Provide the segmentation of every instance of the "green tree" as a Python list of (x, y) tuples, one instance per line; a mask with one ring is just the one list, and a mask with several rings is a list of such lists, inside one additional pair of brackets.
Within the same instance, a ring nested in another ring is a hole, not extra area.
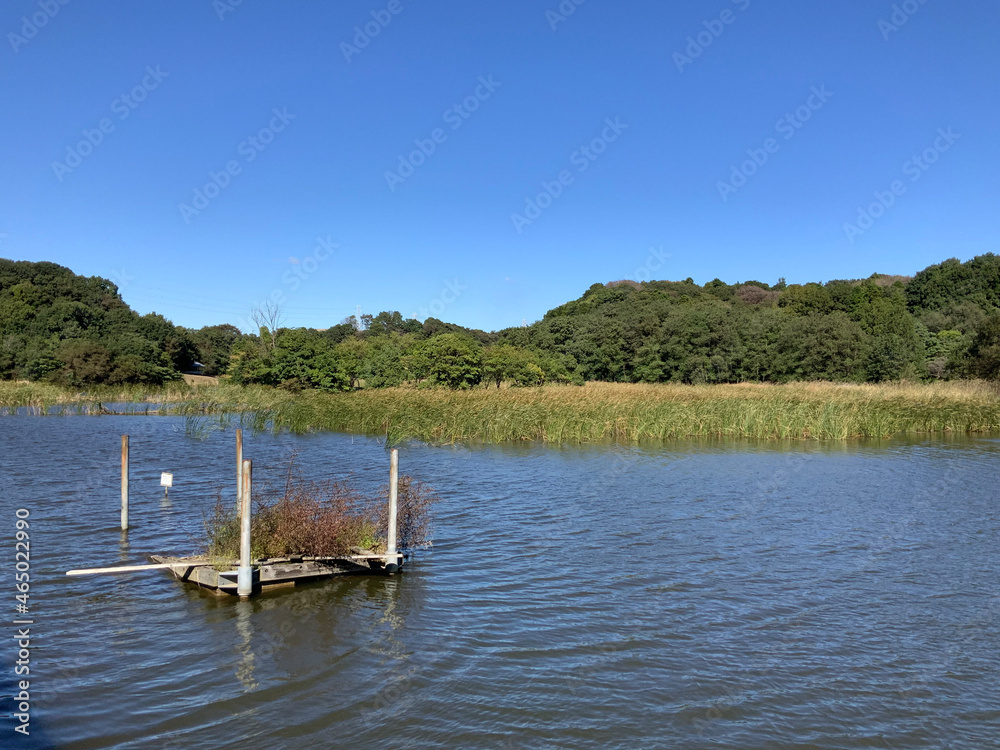
[(204, 365), (204, 374), (210, 376), (222, 375), (227, 372), (233, 347), (244, 335), (234, 326), (226, 324), (204, 327), (196, 331), (189, 331), (188, 335), (196, 351), (196, 359)]
[(634, 373), (636, 378), (639, 382), (654, 383), (664, 381), (666, 374), (666, 366), (661, 358), (659, 347), (652, 342), (641, 347), (638, 352), (636, 365)]
[(864, 376), (865, 339), (861, 328), (844, 313), (836, 312), (827, 315), (795, 317), (788, 320), (781, 333), (774, 350), (773, 376), (779, 381), (813, 379), (837, 381), (861, 380)]
[(778, 301), (779, 306), (796, 315), (826, 314), (832, 311), (834, 307), (833, 300), (829, 291), (821, 285), (816, 283), (810, 283), (803, 285), (795, 284), (788, 286), (782, 291)]
[(56, 350), (55, 357), (63, 366), (56, 376), (60, 381), (72, 386), (102, 383), (106, 381), (111, 373), (111, 356), (109, 351), (97, 342), (81, 339), (70, 339), (62, 342)]
[(866, 379), (875, 382), (916, 376), (925, 361), (922, 345), (917, 334), (914, 318), (907, 311), (904, 290), (899, 282), (889, 287), (881, 287), (873, 280), (868, 280), (854, 288), (851, 299), (851, 317), (859, 324), (866, 335)]
[(303, 328), (296, 329), (282, 329), (276, 339), (276, 347), (273, 352), (272, 368), (274, 381), (288, 389), (314, 388), (321, 390), (347, 390), (351, 385), (349, 377), (336, 355), (331, 344), (315, 330)]
[(498, 389), (505, 380), (517, 386), (532, 386), (544, 384), (546, 377), (545, 371), (532, 352), (507, 344), (498, 344), (486, 349), (483, 364), (483, 376), (486, 381), (494, 383)]
[(273, 371), (273, 362), (270, 356), (265, 356), (257, 336), (249, 335), (236, 342), (231, 352), (228, 373), (233, 383), (240, 385), (257, 384), (274, 385), (278, 382)]
[(368, 341), (353, 337), (345, 339), (336, 345), (334, 351), (343, 371), (349, 379), (352, 388), (359, 388), (365, 372), (365, 363), (368, 353)]
[(404, 381), (405, 373), (401, 360), (404, 353), (398, 343), (397, 337), (384, 333), (369, 341), (362, 365), (362, 375), (366, 388), (377, 388), (398, 386)]
[(483, 374), (483, 352), (479, 343), (474, 340), (458, 334), (450, 333), (436, 336), (427, 341), (422, 350), (430, 363), (429, 374), (433, 381), (454, 389), (471, 387), (481, 382)]
[(917, 274), (906, 286), (906, 295), (909, 306), (913, 311), (934, 310), (945, 310), (961, 302), (968, 301), (985, 310), (991, 311), (1000, 309), (1000, 256), (988, 252), (965, 263), (953, 258), (927, 268)]
[(1000, 379), (1000, 314), (994, 314), (984, 321), (977, 331), (969, 351), (970, 360), (969, 365), (970, 373), (977, 377), (994, 380)]

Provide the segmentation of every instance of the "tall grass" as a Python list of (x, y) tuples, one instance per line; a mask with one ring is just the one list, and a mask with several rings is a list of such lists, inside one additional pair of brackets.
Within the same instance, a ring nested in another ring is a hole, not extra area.
[(35, 412), (78, 413), (105, 413), (109, 404), (122, 405), (121, 410), (127, 413), (147, 414), (154, 413), (164, 404), (187, 401), (197, 396), (199, 389), (180, 382), (154, 387), (138, 385), (104, 386), (91, 386), (84, 390), (72, 389), (50, 384), (25, 381), (0, 381), (0, 415), (21, 407)]
[(859, 437), (886, 437), (906, 433), (968, 433), (1000, 430), (1000, 386), (977, 381), (867, 385), (809, 382), (780, 385), (752, 384), (704, 386), (590, 383), (582, 387), (556, 386), (528, 389), (481, 389), (458, 391), (397, 388), (334, 394), (308, 391), (300, 394), (262, 387), (173, 388), (159, 391), (137, 390), (72, 394), (46, 385), (0, 383), (0, 407), (31, 406), (42, 411), (49, 407), (65, 410), (89, 404), (131, 400), (133, 414), (152, 404), (156, 412), (227, 421), (239, 420), (245, 428), (300, 431), (331, 430), (382, 436), (393, 442), (411, 438), (432, 443), (537, 441), (546, 443), (645, 442), (692, 436), (734, 437), (764, 439), (845, 439)]

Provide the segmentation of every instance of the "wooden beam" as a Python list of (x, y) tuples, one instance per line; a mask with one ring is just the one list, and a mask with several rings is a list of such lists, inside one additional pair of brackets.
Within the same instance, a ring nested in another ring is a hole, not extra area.
[(66, 575), (71, 576), (101, 574), (124, 573), (160, 569), (183, 568), (191, 568), (211, 565), (211, 562), (187, 562), (183, 563), (174, 563), (152, 564), (129, 566), (120, 566), (101, 568), (83, 569), (79, 569), (67, 571)]

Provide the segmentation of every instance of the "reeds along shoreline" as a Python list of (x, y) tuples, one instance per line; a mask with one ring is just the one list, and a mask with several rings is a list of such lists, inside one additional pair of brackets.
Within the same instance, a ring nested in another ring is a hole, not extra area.
[(287, 429), (294, 432), (325, 430), (384, 436), (391, 441), (414, 439), (432, 443), (537, 441), (547, 443), (640, 442), (699, 436), (763, 439), (844, 439), (860, 437), (886, 437), (907, 433), (969, 433), (1000, 431), (1000, 385), (979, 380), (929, 383), (898, 383), (875, 385), (805, 382), (780, 385), (761, 384), (709, 385), (589, 383), (583, 387), (556, 386), (458, 391), (415, 388), (372, 389), (346, 393), (305, 392), (296, 394), (273, 388), (225, 385), (196, 388), (179, 385), (157, 390), (133, 386), (76, 392), (44, 384), (0, 382), (0, 411), (29, 406), (36, 412), (99, 413), (106, 404), (126, 404), (125, 411), (134, 414), (154, 413), (236, 420), (254, 429)]

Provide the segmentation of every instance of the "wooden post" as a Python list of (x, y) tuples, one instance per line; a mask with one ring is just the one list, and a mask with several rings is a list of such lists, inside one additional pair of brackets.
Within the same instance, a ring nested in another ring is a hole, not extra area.
[(129, 435), (121, 435), (121, 529), (126, 532), (129, 527)]
[(251, 505), (252, 483), (252, 464), (251, 460), (245, 460), (242, 466), (241, 480), (240, 537), (240, 561), (238, 569), (237, 588), (238, 596), (247, 597), (252, 593), (253, 571), (251, 564)]
[(243, 461), (243, 433), (242, 429), (236, 429), (236, 436), (237, 487), (236, 502), (237, 512), (239, 515), (242, 499), (242, 483)]
[(397, 547), (398, 486), (398, 449), (392, 449), (390, 455), (389, 515), (387, 534), (387, 551), (386, 568), (387, 572), (395, 572), (398, 568), (396, 557)]

